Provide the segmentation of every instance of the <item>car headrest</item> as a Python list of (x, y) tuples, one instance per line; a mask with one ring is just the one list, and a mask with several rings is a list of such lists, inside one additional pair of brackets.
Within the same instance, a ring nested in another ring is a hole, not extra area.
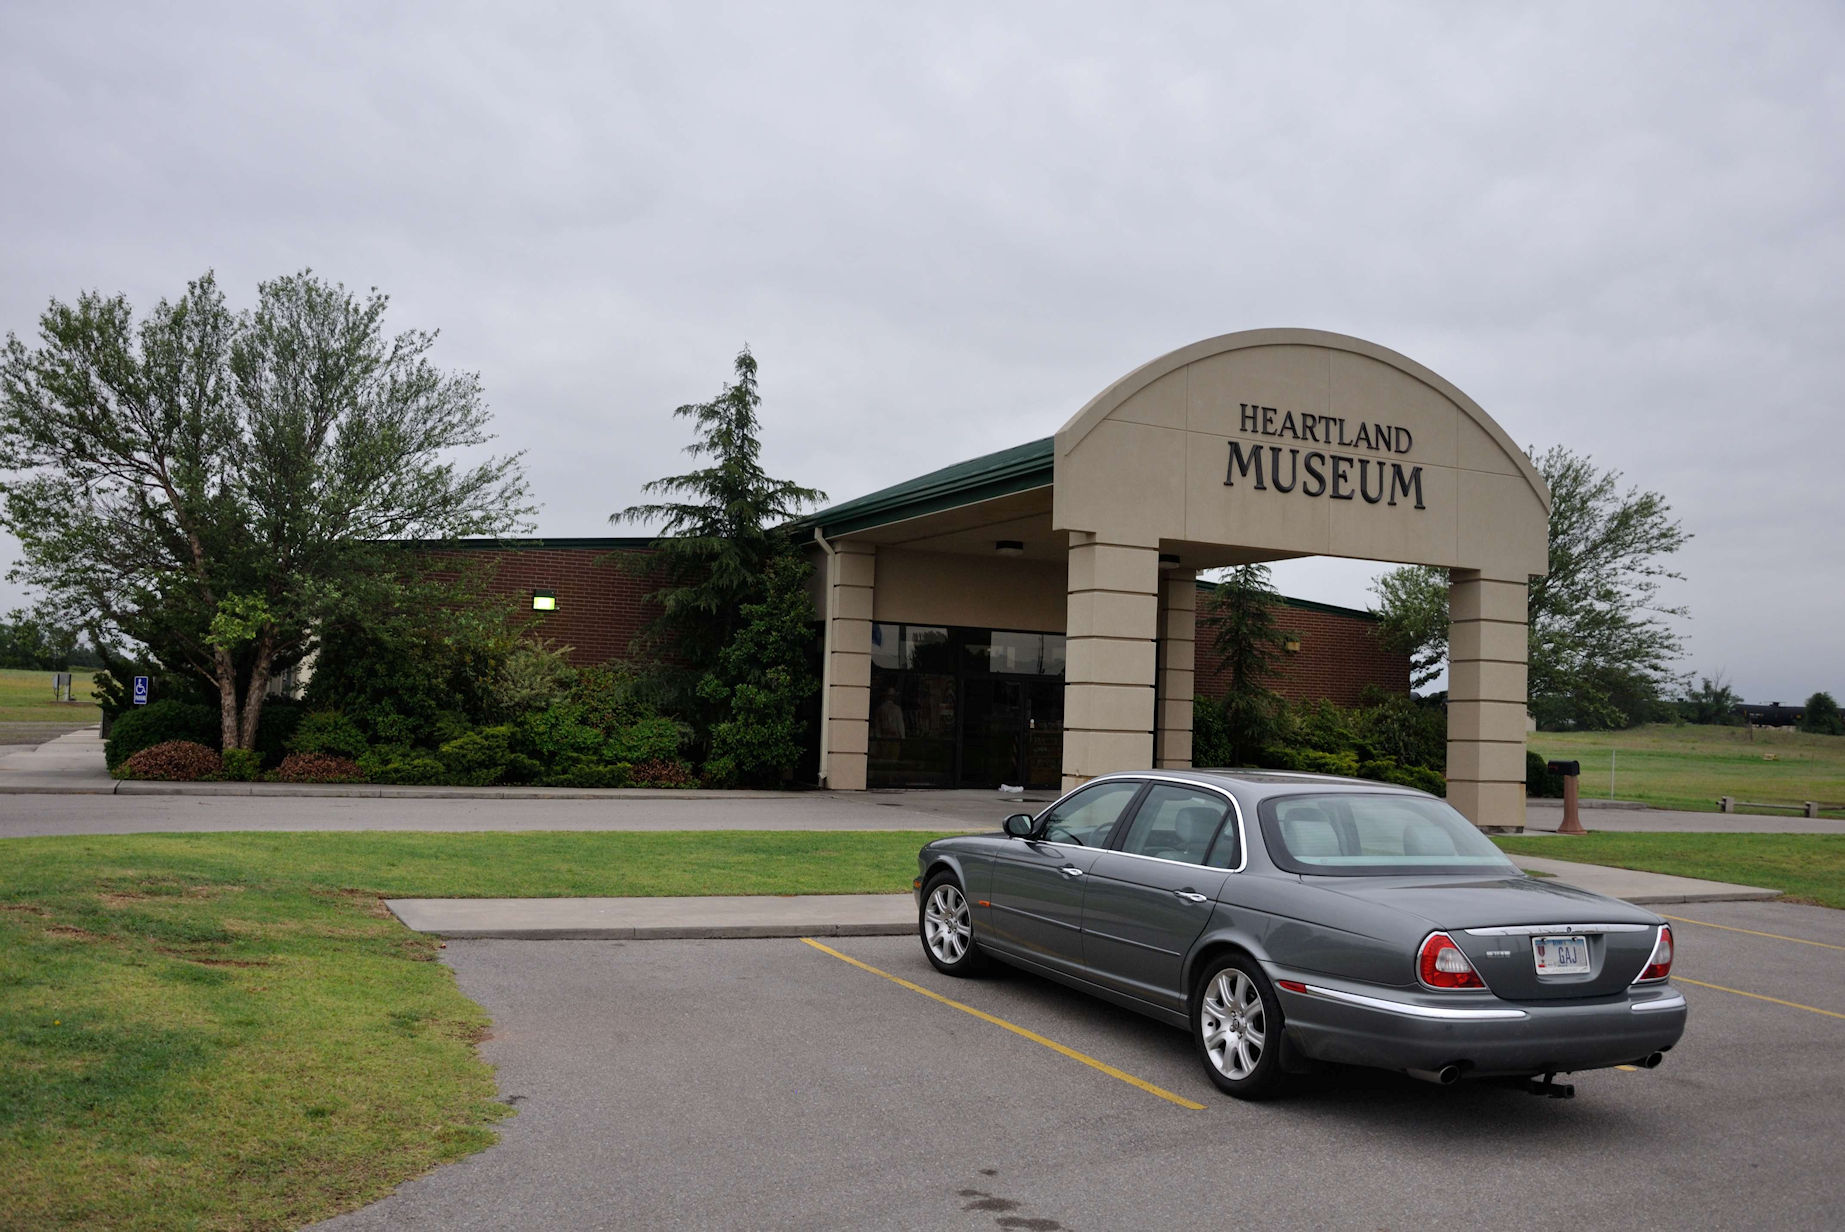
[(1339, 840), (1332, 822), (1316, 809), (1300, 809), (1280, 821), (1283, 839), (1289, 851), (1298, 857), (1331, 856), (1340, 854)]
[(1221, 810), (1201, 805), (1193, 805), (1179, 809), (1174, 819), (1173, 827), (1180, 844), (1187, 848), (1199, 847), (1208, 842), (1221, 814)]

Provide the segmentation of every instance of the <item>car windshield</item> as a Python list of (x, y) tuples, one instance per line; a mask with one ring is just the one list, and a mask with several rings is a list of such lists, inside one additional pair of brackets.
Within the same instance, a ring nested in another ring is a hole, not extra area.
[(1517, 873), (1517, 867), (1481, 832), (1444, 801), (1394, 793), (1341, 793), (1274, 797), (1261, 803), (1259, 814), (1269, 853), (1279, 868), (1298, 873), (1351, 876), (1450, 873), (1475, 875)]

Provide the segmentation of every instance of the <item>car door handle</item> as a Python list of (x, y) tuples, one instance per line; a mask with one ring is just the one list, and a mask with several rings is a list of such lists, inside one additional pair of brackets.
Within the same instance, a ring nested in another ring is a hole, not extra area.
[(1060, 871), (1065, 875), (1071, 877), (1079, 877), (1084, 875), (1084, 870), (1072, 865), (1067, 865), (1062, 867)]
[(1186, 890), (1174, 890), (1175, 895), (1189, 902), (1200, 903), (1207, 901), (1207, 895)]

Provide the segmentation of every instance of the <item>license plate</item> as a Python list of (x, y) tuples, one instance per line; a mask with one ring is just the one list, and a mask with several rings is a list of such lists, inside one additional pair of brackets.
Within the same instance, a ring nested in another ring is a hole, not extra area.
[(1589, 943), (1587, 937), (1577, 936), (1534, 937), (1532, 942), (1537, 975), (1555, 975), (1588, 974), (1590, 970)]

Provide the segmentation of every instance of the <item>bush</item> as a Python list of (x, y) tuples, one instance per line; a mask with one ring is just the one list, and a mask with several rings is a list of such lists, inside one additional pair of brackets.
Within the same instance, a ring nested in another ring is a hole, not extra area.
[(1446, 781), (1443, 776), (1436, 772), (1420, 766), (1403, 766), (1389, 759), (1375, 759), (1361, 762), (1358, 767), (1358, 777), (1418, 789), (1437, 796), (1445, 796)]
[(537, 712), (526, 715), (519, 724), (518, 747), (543, 762), (554, 765), (562, 759), (573, 756), (594, 758), (599, 756), (607, 740), (605, 732), (585, 721), (585, 707), (577, 701), (563, 701)]
[(399, 745), (374, 747), (358, 760), (357, 769), (366, 781), (383, 784), (419, 785), (445, 782), (446, 770), (443, 763), (432, 753)]
[(116, 719), (105, 747), (105, 761), (112, 771), (138, 752), (166, 743), (180, 741), (195, 743), (215, 749), (219, 743), (221, 727), (219, 711), (207, 705), (173, 700), (164, 700), (133, 708)]
[(559, 758), (543, 779), (547, 786), (586, 788), (617, 788), (631, 785), (633, 768), (627, 763), (609, 763), (596, 757), (572, 753)]
[(259, 777), (263, 759), (262, 753), (256, 750), (230, 749), (223, 751), (221, 758), (222, 766), (221, 777), (226, 780), (243, 782), (252, 781)]
[[(445, 773), (442, 781), (455, 785), (468, 786), (486, 786), (504, 781), (512, 754), (510, 745), (514, 730), (511, 725), (500, 725), (469, 732), (442, 744), (437, 755)], [(528, 782), (538, 766), (532, 759), (520, 756), (521, 770)]]
[(294, 783), (345, 783), (365, 781), (365, 776), (353, 760), (321, 753), (290, 753), (269, 776), (272, 781)]
[(127, 758), (123, 766), (125, 777), (133, 779), (175, 781), (198, 781), (216, 776), (222, 770), (222, 761), (217, 751), (201, 743), (185, 740), (171, 740), (139, 750)]
[(1227, 767), (1229, 763), (1228, 737), (1221, 707), (1215, 701), (1202, 697), (1193, 698), (1192, 764), (1197, 767)]
[(1550, 771), (1546, 759), (1534, 751), (1528, 750), (1526, 757), (1527, 779), (1527, 796), (1543, 798), (1561, 798), (1564, 794), (1563, 777)]
[(260, 716), (254, 745), (262, 757), (262, 764), (271, 767), (278, 765), (288, 753), (288, 743), (293, 737), (307, 712), (303, 704), (288, 698), (277, 697), (266, 700)]
[(673, 760), (654, 760), (635, 765), (632, 769), (631, 779), (634, 786), (653, 788), (691, 788), (698, 786), (698, 779), (692, 767), (685, 762)]
[(366, 752), (367, 744), (364, 734), (353, 720), (336, 711), (321, 710), (308, 715), (301, 720), (287, 746), (290, 752), (323, 754), (355, 761)]

